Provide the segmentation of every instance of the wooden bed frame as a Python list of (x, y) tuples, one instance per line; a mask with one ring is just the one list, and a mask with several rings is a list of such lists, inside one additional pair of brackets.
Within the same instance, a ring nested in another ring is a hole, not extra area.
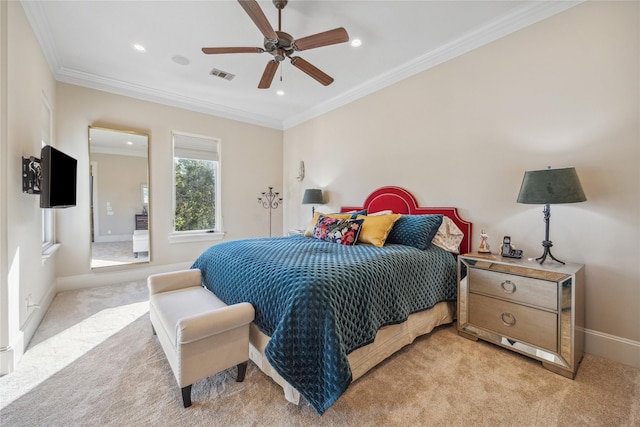
[[(417, 337), (431, 332), (435, 327), (453, 322), (456, 314), (456, 302), (440, 302), (430, 309), (413, 314), (403, 323), (384, 327), (379, 330), (373, 343), (357, 349), (348, 355), (348, 358), (352, 373), (352, 381), (356, 380), (384, 360), (405, 346), (411, 344)], [(346, 206), (341, 208), (341, 212), (366, 209), (371, 213), (387, 210), (391, 210), (395, 213), (419, 215), (428, 214), (440, 214), (448, 216), (464, 233), (464, 237), (460, 246), (460, 253), (471, 252), (472, 232), (472, 223), (464, 220), (459, 216), (456, 208), (446, 207), (419, 207), (414, 196), (406, 190), (399, 187), (389, 186), (379, 188), (370, 194), (361, 207)], [(252, 323), (250, 327), (250, 358), (260, 369), (283, 388), (286, 399), (295, 404), (299, 403), (300, 396), (299, 392), (284, 380), (271, 366), (265, 356), (264, 350), (269, 341), (269, 337), (263, 333)]]

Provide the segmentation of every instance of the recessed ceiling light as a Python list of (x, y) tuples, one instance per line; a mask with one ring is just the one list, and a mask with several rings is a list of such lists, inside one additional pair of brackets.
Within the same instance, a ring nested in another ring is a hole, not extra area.
[(283, 90), (279, 90), (275, 93), (279, 96), (284, 96), (285, 92)]
[(360, 39), (354, 39), (353, 41), (352, 39), (351, 46), (353, 47), (357, 47), (361, 46), (362, 42)]
[(176, 63), (180, 65), (185, 65), (185, 66), (190, 64), (190, 60), (187, 58), (181, 55), (174, 55), (172, 58), (172, 60)]
[(133, 145), (133, 142), (131, 141), (127, 141), (127, 145)]
[(146, 50), (144, 46), (140, 44), (135, 44), (134, 43), (133, 48), (138, 51), (143, 52)]

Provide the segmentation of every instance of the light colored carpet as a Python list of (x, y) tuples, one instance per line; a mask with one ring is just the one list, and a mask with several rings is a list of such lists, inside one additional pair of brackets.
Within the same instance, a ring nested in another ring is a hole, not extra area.
[(286, 402), (281, 389), (251, 363), (244, 382), (234, 382), (235, 368), (196, 383), (193, 388), (193, 407), (182, 408), (180, 391), (149, 323), (147, 290), (144, 281), (59, 293), (35, 335), (18, 369), (0, 379), (0, 423), (4, 426), (236, 426), (381, 426), (402, 425), (467, 426), (474, 425), (575, 426), (640, 426), (640, 370), (586, 354), (574, 381), (547, 371), (536, 361), (483, 342), (473, 342), (458, 336), (453, 325), (442, 327), (396, 354), (350, 386), (346, 393), (320, 418), (305, 401), (299, 407)]
[(133, 251), (133, 245), (132, 241), (117, 241), (115, 242), (92, 242), (92, 267), (100, 267), (120, 265), (134, 263), (149, 262), (149, 252), (142, 252), (136, 257)]

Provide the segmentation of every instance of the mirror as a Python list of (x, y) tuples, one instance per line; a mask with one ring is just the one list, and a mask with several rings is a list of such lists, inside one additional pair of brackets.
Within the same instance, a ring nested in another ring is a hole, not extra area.
[(148, 134), (90, 126), (89, 131), (91, 247), (91, 269), (139, 263), (146, 263), (150, 261), (149, 221), (148, 150)]

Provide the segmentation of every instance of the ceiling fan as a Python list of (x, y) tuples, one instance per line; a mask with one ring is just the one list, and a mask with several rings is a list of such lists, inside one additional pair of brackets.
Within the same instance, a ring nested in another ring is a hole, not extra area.
[(268, 62), (258, 86), (259, 90), (269, 88), (279, 65), (285, 58), (289, 58), (292, 65), (299, 69), (320, 83), (326, 86), (330, 85), (334, 79), (304, 59), (293, 55), (296, 51), (302, 51), (325, 46), (347, 42), (349, 38), (347, 31), (341, 27), (301, 38), (296, 40), (289, 34), (281, 31), (281, 13), (289, 0), (272, 0), (278, 11), (278, 31), (274, 31), (256, 0), (237, 0), (264, 36), (264, 47), (206, 47), (201, 50), (206, 54), (253, 53), (262, 53), (266, 52), (272, 55), (273, 59)]

